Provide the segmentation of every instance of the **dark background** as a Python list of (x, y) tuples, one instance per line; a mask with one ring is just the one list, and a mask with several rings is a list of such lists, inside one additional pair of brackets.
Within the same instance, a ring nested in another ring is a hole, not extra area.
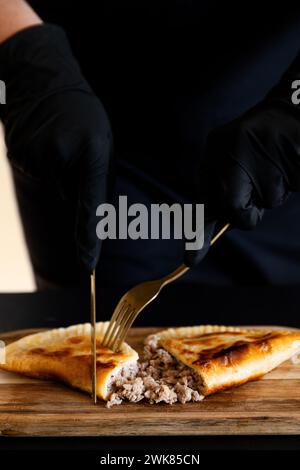
[[(154, 0), (118, 2), (114, 0), (74, 2), (65, 0), (31, 0), (33, 4), (44, 19), (64, 26), (84, 72), (107, 109), (112, 123), (120, 166), (130, 178), (130, 182), (134, 187), (136, 174), (143, 190), (147, 189), (147, 199), (179, 190), (181, 198), (194, 198), (194, 177), (207, 133), (210, 129), (233, 118), (262, 98), (275, 83), (294, 57), (299, 48), (300, 7), (290, 2), (269, 3), (255, 2), (197, 2), (192, 0), (168, 2)], [(227, 235), (204, 267), (198, 277), (190, 273), (186, 279), (167, 287), (156, 301), (143, 312), (135, 325), (177, 325), (206, 323), (227, 324), (263, 324), (299, 326), (300, 236), (299, 200), (296, 196), (290, 210), (278, 211), (257, 235)], [(0, 440), (0, 450), (43, 449), (123, 449), (178, 449), (299, 449), (299, 438), (295, 436), (254, 437), (234, 436), (223, 438), (142, 438), (106, 439), (22, 440), (7, 438)], [(27, 294), (0, 294), (1, 331), (35, 327), (55, 327), (89, 321), (89, 291), (77, 288)], [(149, 261), (129, 277), (126, 273), (125, 264), (130, 262), (130, 252), (121, 267), (116, 265), (98, 289), (98, 321), (109, 319), (115, 305), (128, 286), (138, 279), (155, 277), (176, 267), (181, 255), (177, 251), (177, 259), (167, 258), (163, 250), (154, 253), (144, 252)], [(155, 179), (163, 190), (158, 191), (145, 183), (144, 174)], [(105, 266), (110, 266), (112, 259), (108, 254)], [(217, 272), (215, 265), (222, 266)]]
[[(276, 287), (270, 286), (228, 287), (175, 285), (176, 283), (165, 288), (157, 299), (144, 310), (137, 319), (135, 325), (160, 326), (206, 324), (210, 323), (232, 325), (250, 324), (289, 325), (295, 327), (300, 327), (299, 305), (299, 288), (295, 286)], [(16, 329), (42, 327), (52, 328), (89, 321), (89, 292), (82, 289), (64, 289), (30, 294), (0, 294), (1, 325), (0, 331), (3, 332)], [(116, 289), (107, 290), (97, 289), (97, 321), (103, 321), (109, 319), (123, 291)]]

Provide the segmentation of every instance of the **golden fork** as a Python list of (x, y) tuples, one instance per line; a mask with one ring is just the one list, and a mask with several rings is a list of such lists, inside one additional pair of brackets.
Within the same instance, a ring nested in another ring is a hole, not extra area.
[[(127, 333), (138, 315), (145, 307), (157, 297), (163, 287), (179, 278), (189, 270), (189, 267), (182, 263), (177, 269), (166, 276), (162, 278), (141, 283), (135, 286), (122, 296), (114, 311), (103, 340), (102, 345), (117, 352), (127, 335)], [(218, 239), (228, 228), (230, 224), (226, 224), (214, 237), (210, 242), (210, 246), (214, 244)]]

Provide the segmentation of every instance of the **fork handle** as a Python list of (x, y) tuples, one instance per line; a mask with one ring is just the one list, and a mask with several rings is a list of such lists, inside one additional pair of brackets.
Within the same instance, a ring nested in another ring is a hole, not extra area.
[[(175, 270), (169, 274), (162, 278), (162, 283), (161, 287), (162, 287), (174, 281), (179, 278), (189, 270), (190, 268), (183, 263)], [(212, 239), (210, 243), (211, 247), (223, 234), (229, 227), (231, 225), (227, 222), (220, 230)]]

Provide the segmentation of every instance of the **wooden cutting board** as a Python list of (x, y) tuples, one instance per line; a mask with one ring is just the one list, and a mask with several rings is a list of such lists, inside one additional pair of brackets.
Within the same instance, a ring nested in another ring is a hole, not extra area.
[[(288, 361), (258, 381), (252, 382), (231, 390), (213, 395), (198, 403), (166, 405), (166, 404), (153, 405), (141, 403), (135, 404), (127, 403), (107, 409), (102, 401), (95, 406), (89, 396), (60, 384), (47, 381), (33, 380), (9, 373), (0, 370), (0, 436), (97, 436), (144, 435), (224, 435), (253, 434), (257, 435), (300, 434), (300, 365), (295, 365)], [(141, 351), (143, 337), (160, 329), (157, 328), (133, 328), (127, 341), (135, 348)], [(0, 339), (8, 343), (36, 330), (26, 330), (0, 335)]]

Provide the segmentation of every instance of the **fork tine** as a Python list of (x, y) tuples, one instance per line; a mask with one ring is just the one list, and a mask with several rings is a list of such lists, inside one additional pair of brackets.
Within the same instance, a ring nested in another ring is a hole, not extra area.
[(104, 338), (102, 342), (103, 346), (107, 346), (108, 345), (113, 333), (116, 328), (117, 324), (117, 320), (118, 320), (126, 305), (126, 302), (125, 302), (121, 299), (115, 310), (111, 319), (108, 327), (105, 334)]
[(114, 334), (115, 330), (116, 330), (118, 325), (118, 321), (126, 307), (125, 308), (125, 303), (122, 303), (119, 307), (115, 312), (112, 319), (110, 321), (110, 328), (107, 335), (106, 343), (109, 344), (110, 341)]
[(140, 312), (138, 311), (131, 316), (128, 322), (125, 326), (123, 330), (121, 335), (118, 335), (116, 346), (116, 351), (119, 349), (125, 339), (127, 335), (129, 330), (134, 322), (136, 318)]
[(118, 350), (122, 344), (126, 337), (128, 332), (132, 325), (138, 315), (143, 309), (133, 309), (129, 316), (128, 317), (126, 322), (121, 332), (119, 330), (118, 338), (117, 336), (117, 341), (115, 345), (116, 350)]
[(122, 310), (121, 309), (118, 316), (116, 319), (115, 324), (108, 342), (109, 346), (112, 346), (113, 342), (114, 344), (114, 339), (118, 336), (122, 323), (123, 325), (124, 320), (127, 316), (127, 313), (130, 312), (130, 308), (132, 307), (126, 303), (124, 303)]
[(128, 331), (127, 325), (130, 323), (131, 319), (134, 314), (136, 310), (137, 309), (133, 309), (131, 307), (129, 311), (129, 308), (124, 315), (121, 322), (120, 322), (118, 331), (113, 340), (111, 344), (111, 349), (115, 350), (115, 352), (118, 348), (119, 343), (119, 338), (123, 336), (124, 332)]
[(127, 302), (123, 302), (123, 304), (118, 311), (113, 325), (109, 336), (106, 343), (107, 347), (111, 348), (112, 344), (114, 343), (114, 339), (117, 337), (120, 330), (120, 326), (123, 322), (126, 317), (127, 313), (129, 312), (131, 307), (130, 306)]
[(120, 334), (123, 330), (124, 326), (126, 323), (128, 318), (131, 314), (131, 305), (128, 305), (125, 311), (123, 311), (123, 315), (119, 319), (118, 325), (118, 329), (115, 333), (110, 339), (110, 346), (114, 351), (114, 346), (116, 341)]
[(104, 345), (102, 346), (108, 347), (112, 337), (116, 329), (118, 324), (116, 321), (119, 317), (124, 308), (124, 305), (123, 305), (116, 311), (115, 318), (113, 319), (111, 319), (109, 325), (102, 343)]

